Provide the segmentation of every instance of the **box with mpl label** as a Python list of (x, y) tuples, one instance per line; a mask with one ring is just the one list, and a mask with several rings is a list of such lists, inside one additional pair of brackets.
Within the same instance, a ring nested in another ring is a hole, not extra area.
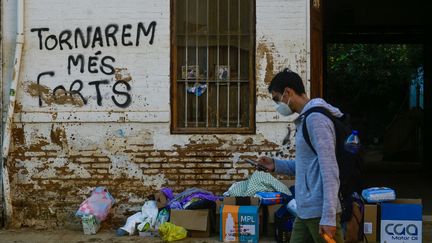
[(220, 231), (220, 241), (227, 242), (250, 242), (257, 243), (259, 239), (259, 206), (245, 206), (227, 205), (223, 205), (220, 210), (221, 210)]
[(381, 204), (381, 243), (386, 243), (391, 242), (398, 243), (396, 242), (405, 243), (422, 243), (422, 204), (421, 199), (399, 199), (394, 201)]

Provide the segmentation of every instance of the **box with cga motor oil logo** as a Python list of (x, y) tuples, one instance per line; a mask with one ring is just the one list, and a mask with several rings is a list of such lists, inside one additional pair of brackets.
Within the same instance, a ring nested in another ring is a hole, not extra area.
[(399, 199), (394, 201), (383, 203), (381, 205), (381, 243), (398, 243), (396, 242), (405, 243), (422, 243), (422, 204), (421, 199)]
[(227, 205), (223, 205), (220, 210), (221, 210), (220, 231), (220, 241), (227, 242), (251, 242), (256, 243), (259, 239), (259, 206), (245, 206)]

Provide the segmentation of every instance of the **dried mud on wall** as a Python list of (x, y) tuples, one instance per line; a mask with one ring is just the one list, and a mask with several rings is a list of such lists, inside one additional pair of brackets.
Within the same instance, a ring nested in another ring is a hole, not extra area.
[[(180, 143), (164, 148), (156, 144), (160, 139), (156, 128), (146, 128), (146, 126), (105, 124), (105, 128), (99, 127), (104, 124), (94, 124), (95, 128), (78, 124), (68, 125), (59, 123), (46, 125), (30, 124), (17, 124), (13, 130), (13, 145), (9, 163), (13, 194), (14, 222), (16, 227), (25, 226), (48, 228), (66, 225), (79, 225), (74, 214), (79, 205), (90, 193), (91, 189), (97, 186), (106, 186), (116, 199), (116, 203), (106, 224), (119, 225), (127, 216), (140, 209), (145, 198), (163, 187), (170, 187), (178, 193), (189, 187), (199, 187), (220, 194), (228, 189), (233, 182), (246, 179), (252, 172), (250, 165), (239, 162), (244, 158), (255, 158), (260, 155), (276, 155), (280, 157), (292, 157), (293, 149), (281, 150), (280, 145), (270, 142), (262, 135), (241, 136), (233, 135), (202, 135), (190, 136)], [(86, 131), (82, 130), (97, 130), (105, 135), (95, 138), (85, 138)]]

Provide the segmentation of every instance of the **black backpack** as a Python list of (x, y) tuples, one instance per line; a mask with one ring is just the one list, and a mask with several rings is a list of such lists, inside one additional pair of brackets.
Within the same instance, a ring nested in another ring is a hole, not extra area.
[(353, 198), (352, 196), (354, 192), (360, 193), (362, 186), (362, 178), (361, 174), (362, 158), (361, 152), (354, 154), (344, 149), (344, 145), (346, 138), (353, 132), (346, 115), (339, 118), (334, 117), (328, 110), (322, 107), (314, 107), (304, 112), (303, 124), (302, 129), (304, 138), (306, 142), (314, 152), (316, 155), (316, 152), (311, 143), (306, 124), (306, 119), (308, 115), (315, 112), (320, 113), (326, 116), (331, 120), (332, 120), (335, 128), (336, 138), (336, 157), (339, 169), (339, 177), (340, 181), (339, 198), (342, 207), (341, 222), (343, 223), (349, 221), (352, 215), (352, 208)]

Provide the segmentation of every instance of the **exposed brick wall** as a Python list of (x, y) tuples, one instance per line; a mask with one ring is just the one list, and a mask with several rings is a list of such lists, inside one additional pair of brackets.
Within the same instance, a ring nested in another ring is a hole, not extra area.
[[(105, 154), (100, 149), (84, 150), (75, 150), (69, 142), (65, 142), (66, 138), (56, 138), (54, 134), (49, 138), (40, 137), (27, 141), (25, 137), (25, 126), (20, 126), (13, 129), (14, 143), (9, 166), (12, 184), (15, 226), (49, 227), (66, 225), (77, 222), (73, 215), (84, 198), (88, 196), (91, 189), (97, 186), (106, 186), (116, 200), (116, 204), (113, 210), (108, 224), (117, 224), (125, 220), (126, 216), (140, 209), (145, 198), (162, 187), (171, 187), (176, 193), (191, 187), (199, 187), (213, 192), (219, 195), (228, 189), (233, 182), (246, 179), (252, 172), (251, 168), (248, 164), (232, 162), (234, 153), (239, 154), (239, 159), (250, 157), (254, 158), (258, 155), (282, 153), (279, 145), (265, 140), (260, 141), (252, 136), (246, 139), (232, 140), (226, 140), (228, 136), (211, 135), (194, 140), (190, 140), (188, 144), (175, 146), (172, 150), (155, 149), (154, 144), (137, 144), (129, 143), (127, 137), (116, 153), (121, 154), (132, 160), (126, 162), (136, 171), (130, 171), (126, 168), (121, 168), (121, 173), (116, 173), (114, 168), (118, 162)], [(164, 180), (159, 184), (146, 179), (159, 176)], [(140, 177), (132, 177), (132, 173), (138, 173)], [(67, 138), (72, 136), (64, 131), (57, 134), (68, 134)], [(58, 145), (52, 146), (53, 141), (57, 141)]]
[[(242, 135), (170, 135), (170, 0), (129, 0), (121, 4), (116, 0), (76, 0), (72, 6), (56, 0), (26, 1), (26, 39), (20, 76), (21, 83), (17, 91), (17, 105), (9, 165), (15, 226), (52, 227), (77, 226), (77, 220), (74, 214), (80, 204), (95, 186), (106, 186), (116, 199), (116, 204), (110, 215), (108, 224), (124, 222), (126, 216), (140, 210), (145, 197), (165, 186), (172, 187), (177, 193), (189, 187), (199, 187), (219, 194), (225, 191), (233, 182), (247, 178), (252, 172), (248, 164), (236, 163), (243, 157), (255, 157), (268, 153), (293, 156), (295, 145), (288, 147), (280, 145), (287, 132), (287, 125), (294, 129), (289, 119), (278, 117), (266, 88), (273, 74), (286, 66), (300, 73), (306, 84), (308, 80), (307, 19), (307, 0), (256, 0), (256, 129), (256, 134)], [(37, 32), (31, 32), (30, 28), (50, 28), (49, 32), (42, 33), (45, 37), (51, 34), (58, 36), (62, 31), (79, 28), (85, 31), (88, 26), (103, 28), (109, 24), (116, 24), (121, 27), (130, 23), (133, 27), (131, 40), (135, 39), (137, 23), (142, 23), (148, 26), (151, 21), (157, 22), (153, 44), (149, 44), (149, 38), (142, 35), (140, 45), (122, 46), (107, 46), (92, 48), (78, 48), (61, 50), (58, 46), (52, 50), (40, 49)], [(15, 1), (3, 2), (3, 53), (5, 70), (1, 80), (10, 80), (16, 30)], [(103, 53), (98, 57), (112, 56), (115, 60), (116, 75), (88, 73), (87, 67), (83, 74), (76, 66), (68, 74), (67, 61), (69, 56), (84, 55), (86, 61), (99, 51)], [(68, 89), (75, 79), (83, 80), (82, 94), (88, 99), (87, 105), (72, 99), (54, 99), (49, 94), (61, 84)], [(114, 105), (112, 101), (112, 86), (119, 79), (128, 79), (132, 100), (130, 106), (123, 108)], [(98, 104), (94, 87), (88, 82), (105, 79), (110, 83), (101, 87), (102, 101)], [(55, 71), (55, 76), (43, 76), (40, 86), (36, 85), (36, 79), (41, 72)], [(42, 91), (43, 97), (41, 106), (38, 97)]]

